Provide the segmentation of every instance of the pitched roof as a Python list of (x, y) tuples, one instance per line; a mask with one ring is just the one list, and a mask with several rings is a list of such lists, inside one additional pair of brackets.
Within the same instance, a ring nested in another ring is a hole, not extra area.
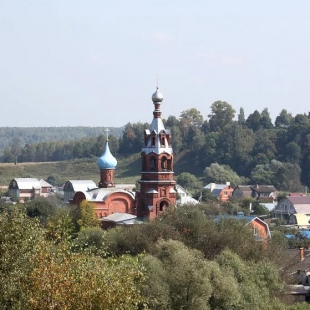
[(244, 192), (247, 191), (251, 192), (251, 190), (250, 185), (240, 185), (238, 186), (234, 189), (238, 188), (242, 191)]
[(19, 189), (34, 189), (32, 188), (40, 189), (41, 187), (39, 180), (35, 178), (16, 178), (13, 180), (15, 180)]
[(226, 184), (220, 184), (210, 183), (203, 188), (207, 189), (211, 189), (212, 185), (213, 184), (214, 184), (213, 188), (216, 189), (221, 189), (221, 190), (225, 188), (231, 186)]
[(310, 205), (301, 204), (297, 205), (298, 204), (294, 205), (294, 210), (295, 208), (296, 213), (301, 214), (310, 214)]
[(242, 214), (238, 215), (219, 215), (215, 217), (215, 220), (218, 221), (222, 219), (230, 219), (243, 220), (245, 223), (246, 226), (252, 222), (257, 221), (263, 224), (266, 228), (267, 235), (270, 239), (271, 235), (269, 225), (264, 221), (258, 217), (254, 216), (245, 216)]
[(294, 192), (290, 193), (289, 192), (289, 196), (304, 196), (304, 193)]
[(117, 223), (122, 222), (126, 222), (127, 224), (129, 220), (131, 223), (133, 219), (134, 220), (138, 217), (136, 216), (131, 214), (125, 213), (116, 213), (109, 215), (101, 219), (104, 221), (111, 221)]
[(220, 195), (223, 189), (215, 188), (217, 189), (214, 189), (211, 193), (212, 196), (217, 197)]
[(133, 192), (127, 191), (122, 189), (118, 189), (118, 188), (113, 187), (111, 188), (94, 188), (87, 191), (80, 191), (83, 192), (85, 196), (88, 201), (105, 201), (108, 197), (110, 194), (117, 193), (125, 193), (128, 195), (130, 195), (134, 200), (134, 196)]
[[(291, 214), (288, 221), (289, 225), (293, 225), (304, 226), (309, 226), (309, 219), (307, 215), (305, 214), (299, 213), (301, 214)], [(295, 223), (297, 224), (292, 224)]]
[(286, 197), (292, 204), (296, 205), (309, 204), (310, 206), (310, 196), (288, 196)]
[(181, 197), (181, 198), (177, 200), (177, 204), (183, 205), (181, 204), (198, 204), (199, 202), (195, 199), (191, 197)]
[(86, 191), (90, 189), (96, 188), (97, 187), (93, 180), (70, 180), (66, 182), (70, 182), (72, 185), (73, 189), (75, 192), (80, 191)]
[(309, 270), (310, 266), (310, 252), (305, 249), (305, 253), (304, 260), (301, 260), (300, 251), (301, 250), (299, 248), (295, 249), (288, 249), (285, 251), (285, 255), (283, 255), (283, 265), (282, 267), (285, 273), (292, 273), (298, 271), (298, 270), (305, 271)]
[(53, 187), (53, 186), (44, 180), (42, 179), (40, 179), (40, 183), (41, 187)]
[(254, 186), (250, 186), (250, 188), (254, 191), (261, 193), (263, 192), (264, 193), (271, 193), (277, 191), (275, 187), (271, 185), (256, 185)]

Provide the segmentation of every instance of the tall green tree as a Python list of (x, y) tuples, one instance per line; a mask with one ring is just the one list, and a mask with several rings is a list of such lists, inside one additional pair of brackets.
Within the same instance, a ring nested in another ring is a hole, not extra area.
[(127, 123), (124, 128), (123, 134), (119, 144), (119, 150), (120, 152), (125, 154), (137, 152), (141, 151), (144, 141), (144, 130), (150, 127), (148, 123), (144, 123), (138, 122), (140, 123)]
[(216, 183), (225, 184), (226, 182), (230, 182), (230, 184), (235, 185), (241, 184), (241, 180), (240, 178), (235, 171), (232, 170), (229, 166), (225, 165), (220, 165), (217, 163), (212, 163), (210, 166), (205, 168), (204, 173), (206, 183), (211, 183), (209, 182)]
[(238, 115), (238, 124), (241, 126), (245, 125), (245, 113), (243, 108), (241, 106), (240, 111)]
[(177, 116), (174, 116), (170, 115), (167, 119), (164, 124), (165, 124), (165, 127), (170, 128), (170, 129), (175, 126), (179, 126), (180, 122), (176, 117)]
[(59, 210), (61, 206), (61, 203), (56, 196), (51, 196), (47, 197), (39, 197), (26, 203), (25, 205), (27, 214), (30, 217), (39, 219), (40, 223), (44, 226), (46, 225), (49, 217), (55, 215), (58, 209)]
[[(161, 240), (156, 244), (153, 255), (158, 259), (150, 258), (144, 262), (148, 267), (150, 272), (157, 272), (153, 266), (154, 265), (165, 271), (156, 275), (150, 274), (148, 286), (145, 293), (150, 297), (150, 305), (151, 309), (184, 309), (201, 310), (208, 309), (207, 303), (212, 291), (212, 287), (209, 278), (209, 270), (207, 262), (203, 258), (202, 253), (196, 250), (190, 249), (180, 242), (171, 240), (167, 241)], [(154, 290), (153, 282), (162, 283), (168, 292), (161, 297), (162, 289), (158, 284), (154, 287), (158, 290)]]
[(208, 115), (209, 119), (210, 130), (215, 132), (220, 131), (228, 124), (230, 124), (233, 120), (235, 115), (235, 111), (232, 106), (228, 103), (224, 101), (215, 101), (211, 106), (211, 113), (212, 114)]
[(291, 123), (293, 119), (293, 117), (291, 113), (289, 113), (286, 109), (282, 109), (279, 115), (276, 117), (275, 124), (276, 127), (288, 127)]
[(301, 147), (295, 142), (290, 142), (284, 146), (284, 158), (287, 162), (299, 164), (301, 160), (302, 154)]
[(183, 149), (184, 145), (182, 137), (182, 134), (178, 126), (174, 126), (171, 128), (172, 138), (172, 147), (175, 154), (177, 154)]
[(266, 129), (270, 129), (274, 127), (273, 126), (271, 118), (269, 113), (268, 108), (265, 108), (261, 113), (261, 117), (259, 122), (261, 127), (262, 128)]
[(249, 114), (248, 118), (246, 120), (246, 125), (255, 132), (255, 131), (259, 130), (260, 126), (261, 126), (260, 122), (261, 118), (260, 112), (256, 110), (251, 114)]
[(31, 271), (33, 267), (35, 254), (39, 245), (43, 239), (43, 232), (39, 225), (39, 222), (26, 216), (24, 210), (16, 209), (12, 212), (2, 212), (0, 215), (0, 277), (1, 284), (0, 303), (0, 309), (25, 309), (25, 305), (27, 302), (27, 291), (24, 290), (23, 284), (27, 283), (28, 275)]
[(98, 227), (99, 225), (99, 221), (96, 215), (94, 205), (93, 203), (86, 200), (83, 200), (73, 211), (73, 220), (79, 231), (91, 227)]
[(203, 117), (197, 109), (193, 108), (192, 109), (186, 110), (182, 112), (181, 111), (180, 119), (180, 123), (179, 128), (182, 134), (183, 142), (184, 143), (186, 147), (193, 148), (196, 137), (199, 139), (201, 131), (201, 127), (203, 123)]
[(29, 297), (23, 309), (75, 309), (79, 310), (86, 309), (100, 309), (104, 310), (115, 309), (145, 309), (145, 300), (142, 296), (139, 288), (142, 287), (144, 280), (143, 270), (140, 266), (137, 258), (128, 257), (124, 257), (107, 260), (94, 255), (86, 255), (83, 253), (72, 253), (65, 247), (56, 247), (42, 246), (34, 259), (35, 265), (25, 286)]
[(200, 128), (203, 122), (203, 117), (200, 112), (196, 108), (192, 108), (181, 112), (180, 117), (180, 125), (187, 128), (190, 127), (195, 127)]
[(220, 134), (217, 132), (212, 132), (205, 134), (205, 140), (204, 144), (201, 149), (199, 155), (200, 155), (200, 159), (201, 165), (205, 165), (203, 166), (209, 165), (214, 162), (217, 161), (218, 157), (217, 148), (218, 142), (220, 138)]
[(271, 130), (265, 130), (261, 128), (261, 129), (255, 132), (255, 145), (254, 145), (252, 154), (257, 163), (266, 163), (273, 159), (275, 159), (277, 155), (277, 151), (275, 142), (276, 140), (276, 132)]
[(191, 189), (195, 188), (196, 185), (198, 180), (197, 180), (196, 176), (192, 174), (187, 172), (184, 172), (177, 176), (177, 183), (187, 189)]

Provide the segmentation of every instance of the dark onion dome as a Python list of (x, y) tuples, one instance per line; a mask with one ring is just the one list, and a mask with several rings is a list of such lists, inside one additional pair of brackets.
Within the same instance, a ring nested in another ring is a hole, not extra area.
[(162, 102), (163, 100), (163, 96), (160, 92), (157, 86), (156, 92), (152, 95), (152, 100), (154, 103), (157, 102)]
[(97, 164), (100, 169), (115, 169), (117, 162), (116, 158), (111, 154), (108, 144), (108, 141), (106, 141), (105, 149), (101, 157), (98, 157)]

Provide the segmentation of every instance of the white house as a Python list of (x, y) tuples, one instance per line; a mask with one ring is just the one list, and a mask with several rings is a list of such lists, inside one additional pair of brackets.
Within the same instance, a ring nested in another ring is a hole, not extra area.
[(195, 204), (200, 203), (195, 199), (194, 199), (190, 193), (185, 189), (181, 186), (177, 184), (176, 187), (177, 194), (179, 198), (176, 202), (178, 204), (176, 205), (189, 204)]

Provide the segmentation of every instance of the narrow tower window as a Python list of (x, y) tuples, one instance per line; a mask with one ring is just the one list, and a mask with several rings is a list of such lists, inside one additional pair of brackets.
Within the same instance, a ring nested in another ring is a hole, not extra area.
[(164, 155), (164, 157), (162, 157), (161, 162), (161, 169), (163, 170), (167, 170), (167, 159)]
[(156, 166), (156, 161), (155, 157), (151, 157), (150, 162), (150, 166), (152, 171), (154, 171)]
[(161, 137), (161, 145), (164, 146), (165, 146), (165, 137)]

